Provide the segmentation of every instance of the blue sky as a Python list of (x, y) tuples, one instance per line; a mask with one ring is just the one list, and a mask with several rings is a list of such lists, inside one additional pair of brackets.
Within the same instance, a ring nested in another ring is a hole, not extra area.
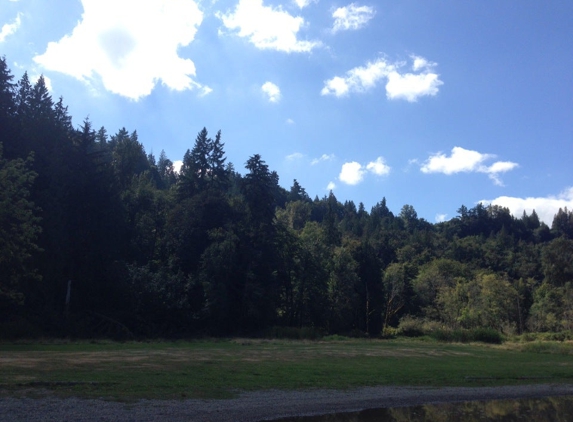
[(334, 0), (50, 0), (0, 0), (0, 52), (18, 79), (25, 69), (33, 79), (45, 75), (54, 99), (62, 96), (78, 126), (87, 115), (96, 127), (104, 126), (112, 134), (122, 127), (137, 131), (147, 151), (157, 155), (164, 149), (171, 160), (179, 161), (204, 126), (213, 134), (220, 129), (229, 161), (241, 172), (248, 157), (257, 153), (280, 175), (280, 182), (287, 190), (296, 178), (312, 197), (327, 195), (331, 188), (339, 201), (363, 202), (368, 210), (385, 196), (391, 210), (397, 214), (405, 203), (414, 206), (419, 216), (433, 222), (454, 217), (461, 204), (473, 208), (480, 200), (506, 206), (517, 216), (534, 209), (548, 225), (559, 207), (573, 208), (573, 2), (568, 0), (435, 1), (431, 0), (358, 1)]

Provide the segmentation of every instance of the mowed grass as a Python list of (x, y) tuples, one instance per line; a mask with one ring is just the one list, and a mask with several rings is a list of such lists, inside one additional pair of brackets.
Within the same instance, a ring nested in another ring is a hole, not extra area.
[(432, 386), (472, 386), (544, 383), (573, 383), (573, 355), (564, 353), (541, 353), (516, 346), (489, 346), (477, 344), (447, 344), (404, 339), (392, 340), (301, 341), (233, 339), (189, 342), (123, 343), (0, 344), (0, 390), (3, 395), (39, 395), (52, 394), (127, 400), (146, 398), (230, 398), (238, 392), (266, 389), (312, 389), (316, 388), (345, 389), (362, 386), (387, 385)]

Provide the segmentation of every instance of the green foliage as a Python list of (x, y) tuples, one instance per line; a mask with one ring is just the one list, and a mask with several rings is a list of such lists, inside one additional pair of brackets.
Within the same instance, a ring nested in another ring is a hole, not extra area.
[(36, 242), (41, 230), (37, 207), (29, 200), (31, 187), (37, 175), (34, 171), (29, 169), (33, 160), (32, 155), (25, 161), (21, 159), (9, 160), (4, 159), (2, 155), (2, 144), (0, 144), (0, 275), (0, 310), (4, 310), (12, 304), (22, 304), (24, 300), (24, 284), (30, 281), (36, 281), (40, 279), (31, 261), (32, 254), (41, 251)]
[[(460, 331), (466, 337), (478, 329), (490, 329), (509, 335), (532, 331), (557, 332), (573, 330), (573, 256), (572, 211), (560, 209), (549, 229), (534, 211), (515, 218), (506, 208), (477, 204), (474, 208), (460, 207), (457, 218), (434, 225), (418, 217), (413, 205), (404, 205), (397, 216), (389, 210), (385, 197), (368, 212), (362, 203), (339, 202), (333, 193), (312, 200), (296, 179), (289, 191), (280, 186), (279, 177), (257, 153), (248, 158), (243, 176), (226, 159), (220, 131), (212, 139), (204, 127), (185, 154), (179, 174), (163, 150), (158, 159), (146, 152), (136, 133), (123, 128), (110, 137), (104, 127), (96, 131), (87, 117), (76, 130), (62, 98), (54, 102), (42, 77), (32, 84), (26, 72), (16, 84), (3, 57), (0, 62), (0, 145), (4, 145), (0, 161), (0, 300), (2, 321), (27, 321), (49, 335), (88, 334), (99, 325), (140, 335), (261, 334), (275, 326), (295, 334), (307, 327), (333, 334), (408, 335)], [(67, 298), (68, 282), (72, 287)]]
[(461, 343), (476, 342), (480, 342), (492, 344), (501, 344), (503, 340), (502, 335), (497, 331), (490, 328), (477, 328), (470, 330), (463, 329), (449, 330), (436, 330), (430, 333), (429, 335), (439, 341), (444, 342), (457, 342)]

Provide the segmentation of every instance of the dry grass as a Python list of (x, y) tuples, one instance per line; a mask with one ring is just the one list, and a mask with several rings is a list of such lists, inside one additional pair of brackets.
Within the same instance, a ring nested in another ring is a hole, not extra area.
[(327, 342), (234, 339), (184, 343), (160, 343), (28, 345), (0, 345), (0, 388), (10, 393), (46, 389), (62, 394), (117, 397), (121, 398), (166, 397), (226, 397), (237, 389), (250, 390), (273, 388), (295, 389), (302, 388), (343, 388), (372, 385), (416, 385), (433, 386), (474, 384), (498, 385), (506, 383), (518, 383), (522, 377), (548, 379), (552, 382), (573, 379), (573, 367), (568, 356), (521, 352), (508, 346), (488, 346), (473, 344), (444, 344), (419, 342), (412, 340), (379, 341), (371, 340), (358, 340)]

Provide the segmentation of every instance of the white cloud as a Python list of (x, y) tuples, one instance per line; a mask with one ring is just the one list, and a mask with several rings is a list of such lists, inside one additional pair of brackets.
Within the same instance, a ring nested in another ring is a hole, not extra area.
[(363, 180), (364, 174), (365, 172), (362, 165), (357, 162), (349, 162), (343, 164), (341, 171), (339, 175), (339, 180), (347, 184), (351, 185), (355, 185), (359, 183)]
[(175, 172), (178, 173), (180, 172), (183, 164), (183, 161), (181, 160), (177, 160), (173, 162), (173, 167)]
[(201, 86), (200, 89), (199, 96), (202, 97), (206, 96), (213, 92), (213, 89), (207, 86)]
[(422, 173), (442, 173), (448, 175), (464, 172), (477, 172), (487, 174), (493, 180), (496, 185), (504, 186), (499, 177), (499, 174), (515, 169), (519, 164), (507, 161), (498, 161), (489, 166), (484, 165), (485, 161), (495, 158), (496, 155), (479, 153), (479, 152), (458, 147), (454, 147), (449, 157), (442, 153), (433, 154), (421, 167)]
[(421, 168), (421, 171), (425, 173), (442, 173), (449, 175), (461, 172), (470, 172), (477, 171), (484, 161), (494, 157), (489, 154), (482, 154), (476, 151), (469, 150), (459, 147), (453, 147), (451, 156), (447, 158), (446, 154), (438, 153), (430, 156), (430, 157)]
[(404, 99), (409, 102), (416, 102), (419, 97), (424, 96), (435, 96), (439, 90), (439, 86), (443, 84), (439, 79), (438, 75), (434, 73), (427, 73), (415, 74), (409, 73), (402, 75), (397, 72), (391, 72), (388, 76), (388, 82), (386, 86), (387, 97), (390, 99)]
[(302, 9), (308, 6), (313, 2), (317, 1), (319, 0), (293, 0), (297, 5), (300, 9)]
[(296, 153), (291, 154), (287, 156), (286, 155), (286, 160), (291, 161), (299, 160), (304, 158), (304, 154), (298, 152), (294, 152)]
[(268, 49), (286, 52), (309, 52), (322, 44), (318, 41), (302, 41), (297, 38), (297, 34), (306, 23), (301, 16), (294, 17), (280, 7), (275, 8), (271, 6), (265, 7), (262, 0), (240, 0), (234, 12), (225, 15), (220, 13), (216, 15), (222, 20), (225, 27), (231, 31), (238, 30), (237, 35), (246, 38), (259, 49)]
[(325, 85), (321, 92), (322, 95), (334, 95), (338, 97), (344, 96), (351, 92), (363, 92), (374, 87), (379, 80), (387, 76), (395, 67), (388, 63), (384, 59), (380, 59), (374, 62), (369, 62), (366, 66), (354, 68), (346, 73), (346, 77), (335, 77), (325, 82)]
[(295, 121), (293, 119), (289, 118), (286, 121), (287, 124), (291, 125), (295, 124)]
[(281, 92), (279, 87), (273, 83), (268, 81), (262, 85), (261, 90), (265, 93), (267, 97), (270, 102), (275, 103), (279, 102), (281, 98)]
[(356, 30), (361, 28), (374, 17), (375, 11), (373, 7), (365, 6), (358, 6), (352, 3), (350, 5), (336, 9), (331, 16), (335, 19), (332, 32), (336, 32), (342, 30)]
[(519, 198), (517, 197), (501, 196), (492, 200), (482, 200), (481, 203), (488, 204), (497, 205), (508, 208), (513, 215), (517, 218), (521, 217), (525, 210), (529, 215), (535, 210), (540, 220), (551, 226), (554, 217), (558, 210), (566, 207), (570, 210), (573, 209), (573, 187), (569, 187), (560, 194), (556, 196)]
[(446, 221), (447, 215), (448, 214), (436, 214), (435, 219), (435, 221), (439, 223), (442, 222)]
[(81, 20), (71, 33), (57, 42), (50, 42), (44, 54), (37, 56), (33, 59), (47, 69), (64, 73), (90, 84), (99, 76), (108, 91), (136, 100), (149, 94), (159, 80), (168, 87), (178, 91), (196, 88), (204, 95), (211, 89), (203, 86), (192, 79), (197, 73), (193, 61), (179, 57), (177, 48), (191, 44), (204, 17), (194, 0), (158, 0), (147, 2), (135, 0), (82, 0), (84, 11)]
[(336, 188), (336, 184), (335, 183), (331, 181), (332, 182), (329, 182), (326, 189), (329, 191), (334, 190)]
[(12, 23), (8, 23), (3, 25), (0, 31), (0, 43), (4, 42), (7, 37), (15, 33), (19, 28), (21, 24), (21, 15), (19, 12), (16, 17)]
[(391, 169), (388, 165), (385, 164), (385, 161), (383, 157), (378, 157), (376, 161), (370, 162), (366, 167), (367, 170), (379, 176), (381, 176), (389, 174)]
[(412, 70), (415, 71), (419, 71), (424, 70), (431, 69), (437, 65), (437, 64), (432, 62), (428, 62), (425, 58), (418, 56), (412, 55), (411, 58), (413, 62), (412, 66)]
[(313, 159), (311, 162), (311, 165), (315, 165), (320, 163), (321, 162), (334, 160), (335, 156), (334, 154), (323, 154), (321, 157)]
[(418, 56), (412, 56), (413, 63), (412, 68), (421, 73), (408, 73), (402, 74), (398, 71), (404, 64), (403, 62), (389, 63), (386, 59), (381, 58), (362, 67), (357, 67), (348, 71), (344, 77), (337, 76), (325, 82), (321, 95), (332, 95), (340, 97), (353, 93), (365, 92), (375, 87), (381, 80), (387, 80), (386, 89), (386, 96), (390, 99), (404, 99), (410, 102), (416, 102), (419, 97), (437, 94), (443, 82), (439, 80), (439, 75), (431, 71), (435, 65)]
[(371, 162), (364, 166), (357, 162), (348, 162), (343, 165), (339, 176), (339, 180), (344, 183), (351, 185), (355, 185), (363, 181), (365, 175), (368, 172), (372, 173), (378, 176), (383, 176), (390, 173), (391, 169), (388, 165), (386, 165), (383, 157), (378, 157), (376, 160)]

